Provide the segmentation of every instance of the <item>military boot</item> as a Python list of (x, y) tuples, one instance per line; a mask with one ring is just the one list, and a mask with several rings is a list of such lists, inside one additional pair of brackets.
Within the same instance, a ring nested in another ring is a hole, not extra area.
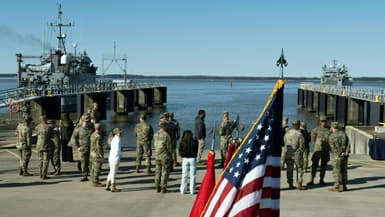
[(319, 184), (325, 186), (326, 184), (323, 179), (320, 179), (320, 180)]
[(93, 182), (92, 185), (94, 187), (105, 187), (105, 184), (104, 184), (97, 182)]
[(112, 182), (108, 181), (105, 189), (106, 191), (110, 191), (111, 189), (110, 190), (111, 183)]
[(83, 176), (80, 180), (81, 182), (88, 181), (88, 180), (87, 176)]
[(308, 189), (304, 186), (303, 186), (301, 182), (297, 184), (297, 189), (300, 190), (305, 190)]
[(313, 175), (310, 179), (310, 180), (307, 184), (307, 185), (311, 186), (309, 185), (314, 185), (314, 178)]
[(289, 184), (289, 189), (296, 189), (294, 185), (293, 184)]
[(343, 191), (347, 191), (348, 190), (346, 185), (343, 185)]
[(168, 192), (167, 187), (163, 186), (161, 189), (161, 193), (167, 193)]
[(21, 166), (19, 169), (19, 175), (22, 176), (23, 176), (23, 170)]
[(52, 175), (56, 176), (61, 175), (60, 169), (56, 170), (56, 172)]
[(25, 171), (27, 170), (23, 171), (23, 176), (33, 176), (33, 174), (31, 174), (27, 171)]
[(113, 183), (111, 188), (111, 192), (119, 192), (120, 190), (115, 187), (117, 186)]
[(156, 186), (155, 189), (156, 189), (156, 193), (160, 193), (161, 191), (161, 190), (160, 186)]
[(136, 173), (141, 173), (140, 168), (140, 166), (138, 165), (136, 165), (136, 170), (135, 168)]
[(330, 188), (327, 190), (334, 192), (340, 192), (340, 191), (338, 187), (332, 187), (334, 188)]

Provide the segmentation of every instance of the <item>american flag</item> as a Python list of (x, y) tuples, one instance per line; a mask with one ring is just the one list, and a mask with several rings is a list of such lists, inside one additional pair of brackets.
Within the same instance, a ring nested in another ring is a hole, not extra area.
[(281, 133), (282, 129), (281, 124), (282, 120), (283, 92), (284, 81), (279, 79), (273, 92), (259, 117), (243, 140), (241, 145), (225, 170), (219, 179), (205, 207), (201, 216), (208, 217), (214, 216), (221, 217), (226, 216), (247, 217), (251, 216), (268, 217), (279, 217), (280, 179), (280, 171)]

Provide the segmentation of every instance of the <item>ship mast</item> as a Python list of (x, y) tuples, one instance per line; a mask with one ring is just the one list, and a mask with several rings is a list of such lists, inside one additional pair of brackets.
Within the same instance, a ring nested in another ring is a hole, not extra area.
[(49, 25), (52, 27), (54, 27), (58, 28), (58, 33), (57, 37), (58, 41), (58, 48), (56, 48), (60, 51), (62, 51), (65, 53), (66, 53), (65, 42), (66, 34), (64, 33), (62, 33), (62, 28), (65, 27), (70, 27), (74, 26), (74, 24), (70, 22), (68, 23), (62, 23), (62, 15), (63, 13), (61, 8), (61, 4), (59, 2), (58, 7), (58, 20), (56, 23), (52, 23), (52, 21)]

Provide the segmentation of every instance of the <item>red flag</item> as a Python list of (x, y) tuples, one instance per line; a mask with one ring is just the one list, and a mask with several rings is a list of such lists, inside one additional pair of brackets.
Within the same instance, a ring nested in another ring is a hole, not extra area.
[(220, 176), (204, 209), (200, 215), (203, 217), (221, 216), (253, 217), (257, 216), (262, 217), (280, 217), (280, 167), (281, 145), (282, 120), (283, 100), (283, 92), (284, 80), (279, 80), (274, 88), (273, 92), (263, 110), (237, 150), (234, 156), (225, 170)]
[(232, 141), (229, 145), (227, 154), (226, 159), (224, 164), (224, 168), (226, 168), (228, 163), (229, 163), (232, 157), (235, 152), (236, 148), (236, 146)]
[(215, 169), (214, 165), (215, 161), (215, 152), (213, 151), (209, 151), (208, 155), (207, 166), (207, 170), (201, 184), (200, 189), (196, 198), (194, 204), (190, 213), (190, 217), (199, 217), (201, 212), (203, 209), (214, 187), (215, 183)]

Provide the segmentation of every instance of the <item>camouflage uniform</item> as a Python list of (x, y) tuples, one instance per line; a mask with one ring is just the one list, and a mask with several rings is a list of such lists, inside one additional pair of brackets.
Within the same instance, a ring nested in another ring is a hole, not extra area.
[[(169, 175), (170, 168), (170, 162), (172, 158), (171, 153), (171, 138), (163, 128), (161, 128), (154, 136), (155, 158), (156, 169), (155, 172), (155, 183), (156, 191), (158, 192), (162, 191), (164, 193), (168, 192), (167, 191), (167, 183)], [(160, 124), (163, 125), (161, 124), (166, 125), (165, 123)], [(166, 128), (166, 126), (163, 127)]]
[[(75, 146), (78, 148), (79, 156), (81, 166), (81, 170), (83, 178), (82, 177), (81, 181), (88, 181), (87, 177), (89, 172), (89, 166), (90, 146), (90, 138), (93, 131), (93, 127), (88, 121), (90, 120), (86, 117), (82, 117), (82, 119), (83, 125), (74, 131), (73, 135), (74, 141)], [(88, 123), (83, 123), (86, 122)]]
[(171, 138), (172, 140), (172, 157), (174, 165), (173, 165), (174, 167), (178, 165), (177, 159), (177, 155), (176, 151), (177, 147), (177, 141), (179, 140), (180, 136), (180, 129), (179, 122), (173, 118), (174, 116), (173, 112), (169, 112), (169, 123), (170, 121), (173, 125), (173, 130), (175, 135), (175, 139)]
[(135, 132), (135, 136), (137, 137), (136, 158), (136, 172), (139, 172), (140, 167), (143, 156), (143, 153), (145, 153), (146, 157), (147, 172), (150, 173), (151, 171), (151, 154), (152, 156), (151, 144), (154, 134), (153, 129), (151, 125), (145, 122), (145, 120), (141, 120), (141, 122), (136, 125), (134, 130)]
[(334, 187), (335, 191), (343, 191), (347, 189), (346, 187), (347, 183), (347, 172), (348, 154), (350, 149), (349, 144), (348, 138), (345, 132), (341, 130), (337, 130), (329, 135), (329, 142), (333, 156), (333, 175), (335, 182), (335, 183)]
[(91, 108), (90, 116), (91, 120), (93, 120), (96, 122), (94, 123), (99, 123), (101, 119), (101, 115), (100, 112), (98, 108), (98, 104), (96, 103), (97, 104), (92, 106), (94, 107)]
[(50, 143), (52, 148), (50, 149), (50, 153), (49, 155), (51, 163), (52, 164), (54, 168), (54, 172), (51, 173), (58, 176), (60, 173), (61, 167), (61, 163), (60, 156), (61, 146), (59, 142), (60, 138), (59, 137), (60, 135), (59, 128), (56, 126), (54, 121), (50, 121), (52, 122), (49, 122), (49, 126), (52, 130), (52, 135), (50, 139), (51, 140)]
[(19, 174), (21, 175), (28, 176), (32, 175), (28, 173), (28, 166), (32, 151), (31, 148), (32, 132), (29, 125), (30, 120), (24, 120), (24, 122), (23, 123), (18, 125), (16, 130), (17, 140), (17, 144), (16, 146), (19, 151), (20, 155), (19, 167), (20, 169)]
[[(103, 133), (100, 133), (99, 130), (98, 130), (93, 132), (90, 138), (90, 149), (91, 149), (90, 153), (90, 157), (91, 173), (90, 171), (91, 176), (91, 180), (94, 186), (98, 186), (102, 187), (104, 185), (100, 185), (99, 178), (103, 162), (104, 156), (103, 137)], [(100, 129), (99, 125), (97, 124), (96, 128)]]
[(42, 117), (41, 123), (37, 125), (35, 131), (36, 131), (37, 139), (36, 147), (38, 151), (39, 155), (40, 164), (39, 168), (40, 174), (40, 178), (43, 179), (47, 179), (47, 171), (48, 169), (50, 156), (49, 155), (52, 148), (52, 142), (51, 138), (53, 137), (53, 129), (47, 124), (45, 119), (43, 118)]
[(327, 167), (327, 164), (330, 159), (330, 155), (329, 154), (330, 148), (329, 144), (328, 139), (330, 132), (330, 131), (329, 127), (325, 125), (324, 127), (320, 126), (319, 126), (315, 128), (311, 131), (311, 140), (314, 146), (314, 148), (311, 160), (312, 160), (311, 174), (311, 178), (308, 184), (314, 184), (314, 180), (319, 162), (321, 159), (320, 174), (320, 184), (325, 184), (324, 179)]
[[(232, 129), (233, 122), (227, 119), (223, 120), (219, 129), (220, 139), (220, 144), (221, 160), (222, 166), (224, 165), (226, 158), (228, 149), (229, 141), (231, 137), (233, 128)], [(225, 112), (224, 111), (223, 115), (227, 114), (227, 118), (229, 113)]]
[(281, 142), (281, 160), (280, 164), (281, 166), (281, 170), (284, 170), (285, 168), (285, 149), (284, 136), (286, 132), (287, 132), (289, 128), (288, 123), (288, 119), (287, 117), (283, 117), (281, 140), (282, 144)]
[(294, 165), (296, 166), (297, 172), (296, 170), (297, 182), (297, 188), (301, 190), (304, 190), (302, 185), (303, 181), (303, 155), (305, 148), (304, 138), (299, 130), (294, 128), (291, 128), (286, 132), (284, 137), (285, 149), (285, 162), (287, 166), (287, 181), (290, 187), (290, 188), (294, 188), (293, 183), (293, 175)]
[[(310, 150), (310, 143), (311, 137), (310, 139), (310, 134), (307, 130), (306, 128), (300, 128), (300, 130), (304, 138), (305, 144), (305, 148), (303, 156), (304, 160), (304, 162), (303, 167), (305, 173), (308, 167), (308, 158)], [(301, 125), (305, 123), (301, 122)]]

